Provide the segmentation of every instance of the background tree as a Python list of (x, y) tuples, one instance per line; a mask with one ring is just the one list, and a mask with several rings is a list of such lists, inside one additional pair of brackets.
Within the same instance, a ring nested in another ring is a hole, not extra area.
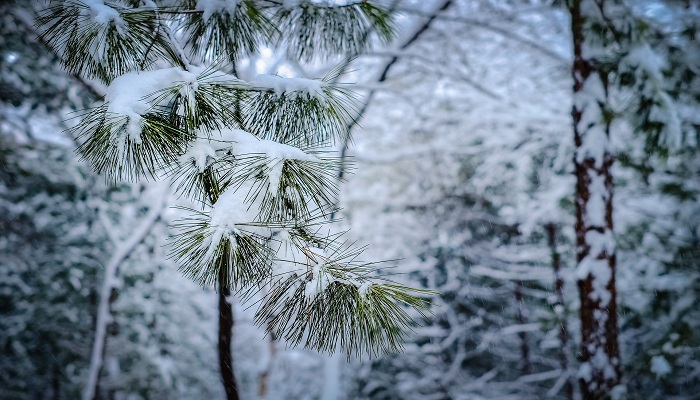
[[(381, 138), (358, 134), (356, 158), (362, 167), (346, 192), (348, 215), (355, 232), (366, 232), (369, 226), (408, 232), (403, 246), (385, 242), (377, 257), (406, 258), (418, 277), (440, 276), (446, 258), (456, 272), (439, 281), (439, 290), (455, 287), (455, 277), (474, 286), (464, 290), (464, 301), (473, 306), (493, 301), (502, 306), (494, 310), (494, 331), (515, 336), (523, 326), (516, 323), (517, 309), (511, 308), (504, 291), (481, 291), (485, 272), (499, 287), (510, 288), (525, 275), (522, 305), (545, 335), (527, 331), (531, 360), (544, 363), (530, 375), (507, 376), (498, 370), (485, 372), (477, 367), (492, 356), (495, 362), (511, 361), (507, 370), (516, 370), (520, 352), (517, 339), (488, 348), (498, 334), (482, 336), (478, 327), (464, 332), (465, 339), (485, 344), (478, 362), (458, 362), (453, 370), (465, 376), (475, 369), (475, 378), (440, 380), (454, 375), (446, 373), (460, 346), (437, 358), (440, 340), (459, 338), (452, 329), (419, 331), (408, 353), (379, 361), (359, 380), (362, 395), (375, 398), (410, 396), (415, 382), (437, 388), (430, 393), (467, 393), (471, 396), (520, 396), (524, 393), (564, 397), (564, 382), (577, 375), (578, 363), (570, 370), (560, 368), (559, 329), (563, 317), (572, 335), (570, 343), (579, 344), (578, 300), (570, 296), (576, 277), (571, 268), (574, 264), (573, 144), (555, 130), (570, 130), (569, 87), (569, 20), (560, 10), (520, 3), (474, 2), (438, 17), (435, 35), (425, 35), (425, 43), (402, 53), (402, 63), (382, 94), (393, 111), (366, 117), (365, 132), (386, 132)], [(598, 64), (610, 76), (614, 140), (610, 151), (624, 153), (624, 160), (611, 171), (621, 177), (615, 199), (619, 264), (624, 271), (619, 283), (622, 328), (634, 320), (635, 329), (622, 330), (622, 366), (635, 372), (621, 381), (632, 397), (653, 391), (692, 399), (690, 369), (678, 364), (666, 369), (658, 346), (652, 351), (653, 334), (642, 334), (652, 313), (649, 305), (657, 302), (654, 287), (670, 294), (668, 306), (685, 309), (680, 297), (689, 290), (671, 275), (671, 255), (676, 252), (668, 241), (652, 239), (663, 224), (687, 226), (673, 214), (667, 195), (648, 200), (659, 183), (645, 182), (642, 171), (668, 174), (664, 177), (678, 183), (670, 166), (696, 151), (692, 118), (679, 118), (687, 148), (663, 152), (675, 135), (671, 124), (654, 133), (644, 127), (660, 127), (659, 123), (641, 124), (643, 114), (666, 119), (687, 109), (667, 90), (676, 107), (665, 107), (661, 89), (673, 87), (672, 69), (664, 68), (659, 74), (641, 72), (672, 55), (658, 47), (647, 57), (638, 57), (629, 49), (641, 49), (664, 36), (685, 49), (685, 54), (695, 54), (695, 47), (671, 33), (693, 31), (668, 22), (673, 10), (689, 14), (682, 4), (630, 4), (611, 19), (616, 25), (633, 27), (637, 35), (617, 41), (606, 29), (587, 19), (595, 27), (586, 31), (593, 44), (607, 43), (604, 61)], [(539, 275), (543, 267), (551, 268), (545, 226), (552, 222), (561, 227), (560, 246), (565, 304), (555, 298), (552, 276)], [(487, 224), (474, 223), (471, 229), (466, 221), (481, 207), (472, 205), (452, 214), (439, 205), (440, 191), (483, 197), (491, 209)], [(473, 228), (487, 231), (501, 222), (517, 227), (518, 234), (505, 243), (502, 234), (486, 234), (484, 244), (469, 240), (476, 237)], [(435, 258), (423, 258), (419, 232), (426, 232), (424, 242), (433, 242)], [(463, 74), (498, 96), (494, 98), (460, 81)], [(679, 242), (691, 243), (693, 227), (679, 229)], [(670, 352), (681, 334), (659, 340)], [(635, 84), (619, 82), (634, 64)], [(657, 370), (667, 371), (659, 381), (651, 371), (653, 358)], [(463, 319), (468, 310), (455, 307), (450, 313)], [(362, 195), (353, 185), (373, 188), (369, 196)], [(679, 312), (678, 327), (688, 326), (685, 312)], [(405, 6), (417, 15), (426, 16), (425, 8)], [(662, 380), (676, 380), (676, 389), (666, 388)], [(460, 220), (464, 230), (445, 228)], [(639, 31), (653, 26), (666, 34)], [(564, 348), (570, 359), (575, 359), (575, 348)], [(655, 110), (651, 113), (635, 108), (642, 104)], [(675, 185), (675, 195), (691, 195)], [(381, 220), (367, 218), (382, 209)], [(434, 57), (443, 60), (438, 67), (429, 61)], [(393, 374), (380, 374), (381, 368), (392, 368)], [(650, 76), (664, 76), (656, 86)], [(641, 245), (641, 236), (646, 236), (650, 247)], [(433, 319), (437, 322), (443, 313), (441, 307)], [(691, 213), (690, 203), (678, 206)], [(493, 32), (505, 32), (501, 41)], [(625, 347), (634, 342), (635, 350)]]
[(83, 344), (84, 338), (90, 336), (95, 308), (95, 295), (100, 279), (100, 263), (104, 258), (106, 250), (103, 243), (105, 236), (98, 223), (95, 208), (100, 204), (101, 188), (94, 180), (88, 169), (76, 162), (69, 139), (56, 134), (67, 127), (61, 122), (64, 112), (86, 105), (89, 94), (54, 67), (56, 60), (45, 53), (45, 49), (33, 40), (33, 29), (25, 26), (15, 13), (19, 4), (4, 1), (0, 6), (0, 144), (2, 149), (0, 157), (0, 237), (0, 348), (3, 355), (0, 361), (0, 397), (10, 399), (76, 397), (80, 391), (89, 351)]

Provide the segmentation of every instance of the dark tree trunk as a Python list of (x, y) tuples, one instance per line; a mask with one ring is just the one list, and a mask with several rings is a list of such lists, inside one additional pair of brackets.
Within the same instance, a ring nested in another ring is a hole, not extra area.
[(52, 390), (53, 394), (52, 399), (55, 400), (60, 400), (62, 396), (61, 395), (61, 387), (60, 383), (61, 375), (60, 370), (58, 366), (54, 367), (52, 382)]
[[(529, 356), (530, 349), (527, 339), (527, 332), (521, 331), (517, 333), (520, 340), (520, 351), (521, 353), (520, 368), (523, 374), (530, 374), (532, 371)], [(522, 326), (527, 323), (527, 319), (523, 310), (524, 302), (523, 304), (522, 286), (521, 282), (518, 281), (514, 283), (514, 292), (517, 310), (516, 319), (518, 324)]]
[(223, 384), (226, 392), (227, 400), (240, 400), (235, 380), (231, 350), (232, 338), (233, 318), (232, 307), (228, 300), (230, 293), (230, 289), (226, 285), (222, 285), (222, 276), (225, 272), (223, 267), (220, 272), (219, 281), (219, 332), (218, 345), (220, 372)]
[[(579, 381), (584, 400), (604, 399), (609, 396), (610, 390), (620, 382), (620, 369), (617, 326), (615, 275), (615, 252), (612, 216), (613, 181), (611, 171), (613, 160), (609, 147), (609, 122), (607, 106), (607, 76), (596, 68), (595, 60), (584, 52), (584, 22), (591, 17), (582, 15), (582, 2), (592, 2), (595, 0), (572, 0), (570, 4), (571, 22), (574, 52), (573, 76), (574, 105), (572, 113), (574, 123), (576, 191), (576, 258), (578, 263), (576, 273), (580, 299), (581, 336)], [(585, 9), (596, 10), (596, 4), (588, 4)], [(596, 0), (601, 10), (604, 6), (604, 0)]]
[[(554, 276), (554, 286), (555, 298), (554, 309), (558, 319), (559, 329), (559, 338), (560, 342), (559, 357), (562, 371), (566, 374), (570, 374), (569, 338), (565, 308), (564, 293), (563, 295), (564, 283), (561, 271), (561, 256), (557, 249), (557, 225), (553, 224), (546, 224), (545, 228), (547, 232), (548, 244), (550, 248), (551, 258)], [(573, 385), (570, 375), (564, 385), (564, 392), (566, 400), (573, 400)]]

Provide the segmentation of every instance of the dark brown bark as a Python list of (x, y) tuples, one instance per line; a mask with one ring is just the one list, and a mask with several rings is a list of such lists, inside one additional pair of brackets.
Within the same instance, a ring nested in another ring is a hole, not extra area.
[[(587, 107), (600, 107), (603, 115), (606, 99), (596, 99), (598, 102), (583, 98), (588, 103), (574, 105), (572, 112), (574, 127), (574, 136), (577, 155), (574, 159), (577, 182), (576, 187), (576, 258), (580, 269), (583, 260), (607, 263), (610, 277), (605, 286), (605, 297), (600, 292), (600, 287), (595, 280), (603, 278), (589, 271), (582, 272), (578, 282), (580, 301), (581, 340), (580, 359), (586, 373), (579, 378), (583, 400), (596, 400), (608, 397), (611, 389), (620, 382), (620, 369), (617, 324), (615, 274), (615, 252), (609, 248), (595, 248), (596, 253), (592, 254), (592, 247), (587, 235), (592, 233), (605, 234), (613, 232), (612, 213), (613, 182), (611, 170), (613, 159), (612, 154), (606, 150), (601, 161), (579, 153), (586, 139), (586, 134), (595, 129), (604, 129), (605, 134), (609, 137), (609, 122), (601, 121), (592, 126), (583, 126), (581, 118)], [(571, 22), (574, 52), (573, 76), (574, 80), (573, 92), (575, 97), (585, 91), (586, 85), (601, 84), (607, 90), (605, 75), (596, 69), (595, 60), (587, 59), (583, 51), (583, 44), (585, 40), (583, 24), (585, 19), (581, 11), (581, 3), (588, 0), (572, 0), (570, 4)], [(601, 216), (589, 215), (588, 205), (592, 195), (591, 189), (593, 180), (603, 178), (605, 193), (604, 222), (602, 226), (594, 223)]]
[[(546, 224), (545, 228), (547, 232), (548, 244), (550, 248), (551, 258), (554, 276), (554, 285), (555, 299), (554, 308), (557, 315), (559, 327), (559, 338), (560, 342), (559, 357), (561, 368), (563, 373), (569, 373), (570, 364), (569, 349), (569, 337), (566, 316), (564, 312), (565, 306), (563, 290), (564, 288), (564, 281), (561, 272), (561, 256), (557, 249), (557, 225), (553, 224)], [(563, 387), (565, 398), (568, 400), (573, 400), (573, 385), (571, 377), (567, 377), (566, 382)]]
[(222, 284), (224, 269), (222, 268), (220, 272), (219, 281), (219, 332), (218, 345), (220, 372), (223, 384), (225, 389), (227, 400), (240, 400), (235, 380), (231, 350), (233, 321), (232, 305), (227, 301), (230, 294), (230, 288)]

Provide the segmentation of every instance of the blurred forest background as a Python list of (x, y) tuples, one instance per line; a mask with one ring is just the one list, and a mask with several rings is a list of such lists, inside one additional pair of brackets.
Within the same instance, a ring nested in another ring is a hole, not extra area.
[[(574, 399), (580, 370), (577, 358), (580, 335), (576, 266), (574, 143), (571, 112), (573, 49), (569, 16), (561, 2), (530, 0), (408, 0), (395, 2), (397, 39), (356, 56), (343, 79), (360, 95), (359, 123), (351, 127), (354, 141), (338, 148), (357, 163), (340, 189), (341, 224), (357, 242), (370, 244), (365, 258), (388, 261), (396, 280), (440, 292), (433, 300), (432, 315), (409, 335), (404, 352), (367, 361), (289, 348), (256, 328), (247, 305), (234, 300), (234, 366), (243, 399), (424, 399)], [(182, 276), (168, 256), (169, 223), (178, 217), (180, 200), (164, 182), (107, 184), (75, 155), (76, 144), (65, 130), (75, 123), (76, 111), (93, 106), (105, 93), (105, 85), (66, 74), (50, 49), (38, 40), (34, 18), (46, 3), (18, 0), (0, 2), (0, 399), (71, 399), (80, 397), (87, 378), (100, 290), (105, 269), (117, 269), (117, 285), (109, 301), (109, 323), (98, 397), (108, 399), (223, 399), (216, 355), (217, 296)], [(697, 399), (700, 388), (700, 126), (700, 2), (689, 0), (630, 1), (629, 11), (647, 36), (634, 48), (644, 56), (622, 54), (615, 67), (617, 85), (611, 89), (613, 166), (619, 339), (623, 389), (614, 394), (621, 399)], [(307, 77), (321, 77), (338, 63), (303, 65), (287, 57), (285, 50), (271, 48), (239, 63), (239, 75), (249, 78), (262, 73)], [(644, 96), (654, 90), (668, 92), (664, 119), (654, 119)]]

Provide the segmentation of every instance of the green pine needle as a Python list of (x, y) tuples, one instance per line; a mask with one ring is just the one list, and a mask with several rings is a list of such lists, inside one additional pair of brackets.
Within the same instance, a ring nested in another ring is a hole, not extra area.
[(171, 238), (172, 244), (172, 250), (170, 256), (180, 265), (180, 269), (185, 275), (204, 286), (216, 287), (222, 269), (224, 272), (221, 284), (226, 287), (233, 288), (249, 285), (256, 282), (260, 282), (271, 275), (272, 252), (266, 244), (267, 239), (254, 231), (255, 223), (237, 225), (238, 230), (222, 232), (218, 231), (221, 227), (212, 226), (208, 214), (194, 210), (189, 210), (193, 215), (188, 218), (180, 220), (172, 226), (179, 232)]
[(331, 84), (324, 78), (323, 99), (296, 92), (287, 92), (278, 94), (271, 90), (263, 90), (251, 91), (241, 104), (241, 109), (244, 129), (259, 137), (302, 148), (331, 144), (346, 134), (346, 128), (353, 118), (351, 114), (356, 108), (356, 95), (352, 92), (339, 86)]
[[(401, 350), (406, 333), (414, 322), (408, 313), (400, 304), (410, 307), (425, 317), (430, 303), (424, 298), (435, 293), (429, 291), (414, 289), (392, 283), (377, 283), (368, 276), (374, 265), (355, 261), (363, 249), (353, 249), (344, 245), (332, 246), (326, 247), (330, 254), (321, 256), (306, 248), (302, 250), (307, 254), (306, 265), (301, 265), (298, 272), (286, 277), (273, 277), (271, 288), (256, 314), (256, 323), (293, 345), (333, 354), (339, 348), (349, 357), (353, 355), (360, 357), (364, 354), (374, 357), (387, 353)], [(313, 272), (315, 263), (322, 263), (315, 273), (322, 274), (329, 283), (322, 292), (310, 297), (307, 293), (307, 286), (317, 284), (319, 277), (314, 280)], [(300, 246), (297, 239), (293, 245)]]
[[(365, 248), (357, 248), (340, 241), (343, 233), (320, 237), (302, 227), (289, 229), (285, 239), (273, 239), (272, 243), (281, 241), (280, 250), (294, 248), (299, 256), (286, 260), (275, 259), (275, 263), (285, 262), (284, 274), (276, 273), (274, 264), (268, 277), (269, 289), (259, 304), (255, 318), (256, 323), (294, 347), (299, 346), (331, 354), (338, 350), (344, 351), (348, 357), (368, 355), (374, 357), (401, 350), (405, 336), (415, 323), (407, 310), (411, 308), (427, 319), (430, 303), (426, 298), (436, 293), (428, 290), (414, 289), (371, 276), (375, 268), (375, 264), (356, 261)], [(243, 287), (239, 292), (250, 298), (261, 287), (258, 283), (253, 286)], [(327, 283), (314, 289), (321, 282)]]
[(108, 3), (118, 14), (123, 24), (112, 21), (106, 26), (93, 21), (90, 7), (78, 0), (68, 0), (60, 4), (48, 8), (37, 17), (37, 24), (45, 28), (40, 38), (50, 45), (60, 57), (66, 68), (70, 73), (109, 82), (116, 77), (131, 71), (143, 70), (151, 66), (156, 60), (163, 59), (174, 63), (177, 58), (170, 46), (163, 28), (160, 16), (154, 9), (140, 9), (134, 12), (116, 3)]
[(125, 180), (134, 181), (140, 177), (155, 178), (158, 172), (174, 162), (183, 151), (187, 143), (191, 138), (187, 133), (176, 127), (181, 124), (172, 120), (172, 116), (164, 116), (158, 113), (149, 113), (142, 116), (140, 142), (132, 140), (127, 132), (129, 117), (108, 114), (106, 104), (85, 113), (80, 122), (72, 130), (77, 140), (83, 142), (77, 149), (83, 159), (89, 161), (96, 172), (105, 174), (108, 179), (115, 181)]
[[(204, 20), (203, 13), (186, 13), (182, 18), (184, 32), (193, 55), (202, 61), (210, 61), (225, 58), (233, 63), (242, 56), (255, 53), (260, 46), (270, 42), (278, 33), (277, 29), (264, 12), (252, 0), (246, 0), (239, 3), (232, 15), (225, 11), (213, 13), (208, 20)], [(186, 5), (191, 9), (195, 8), (197, 0), (189, 0)]]
[[(319, 212), (324, 216), (328, 215), (334, 205), (339, 189), (335, 175), (337, 170), (337, 160), (326, 158), (320, 158), (316, 161), (291, 159), (279, 160), (270, 160), (264, 157), (256, 156), (249, 156), (245, 158), (240, 158), (237, 165), (238, 171), (236, 176), (225, 175), (226, 184), (241, 185), (252, 180), (256, 181), (251, 194), (251, 201), (260, 200), (260, 210), (259, 217), (261, 221), (274, 222), (309, 220), (315, 212)], [(283, 163), (278, 187), (276, 191), (272, 192), (268, 173), (272, 168), (271, 163)]]
[(289, 55), (294, 58), (309, 61), (318, 58), (327, 59), (334, 56), (354, 56), (366, 51), (370, 44), (370, 40), (373, 34), (381, 41), (386, 43), (393, 38), (394, 26), (391, 16), (388, 12), (366, 1), (342, 6), (333, 5), (329, 6), (315, 4), (305, 0), (298, 7), (288, 8), (281, 6), (276, 10), (274, 19), (277, 25), (281, 27), (282, 37), (286, 39)]

